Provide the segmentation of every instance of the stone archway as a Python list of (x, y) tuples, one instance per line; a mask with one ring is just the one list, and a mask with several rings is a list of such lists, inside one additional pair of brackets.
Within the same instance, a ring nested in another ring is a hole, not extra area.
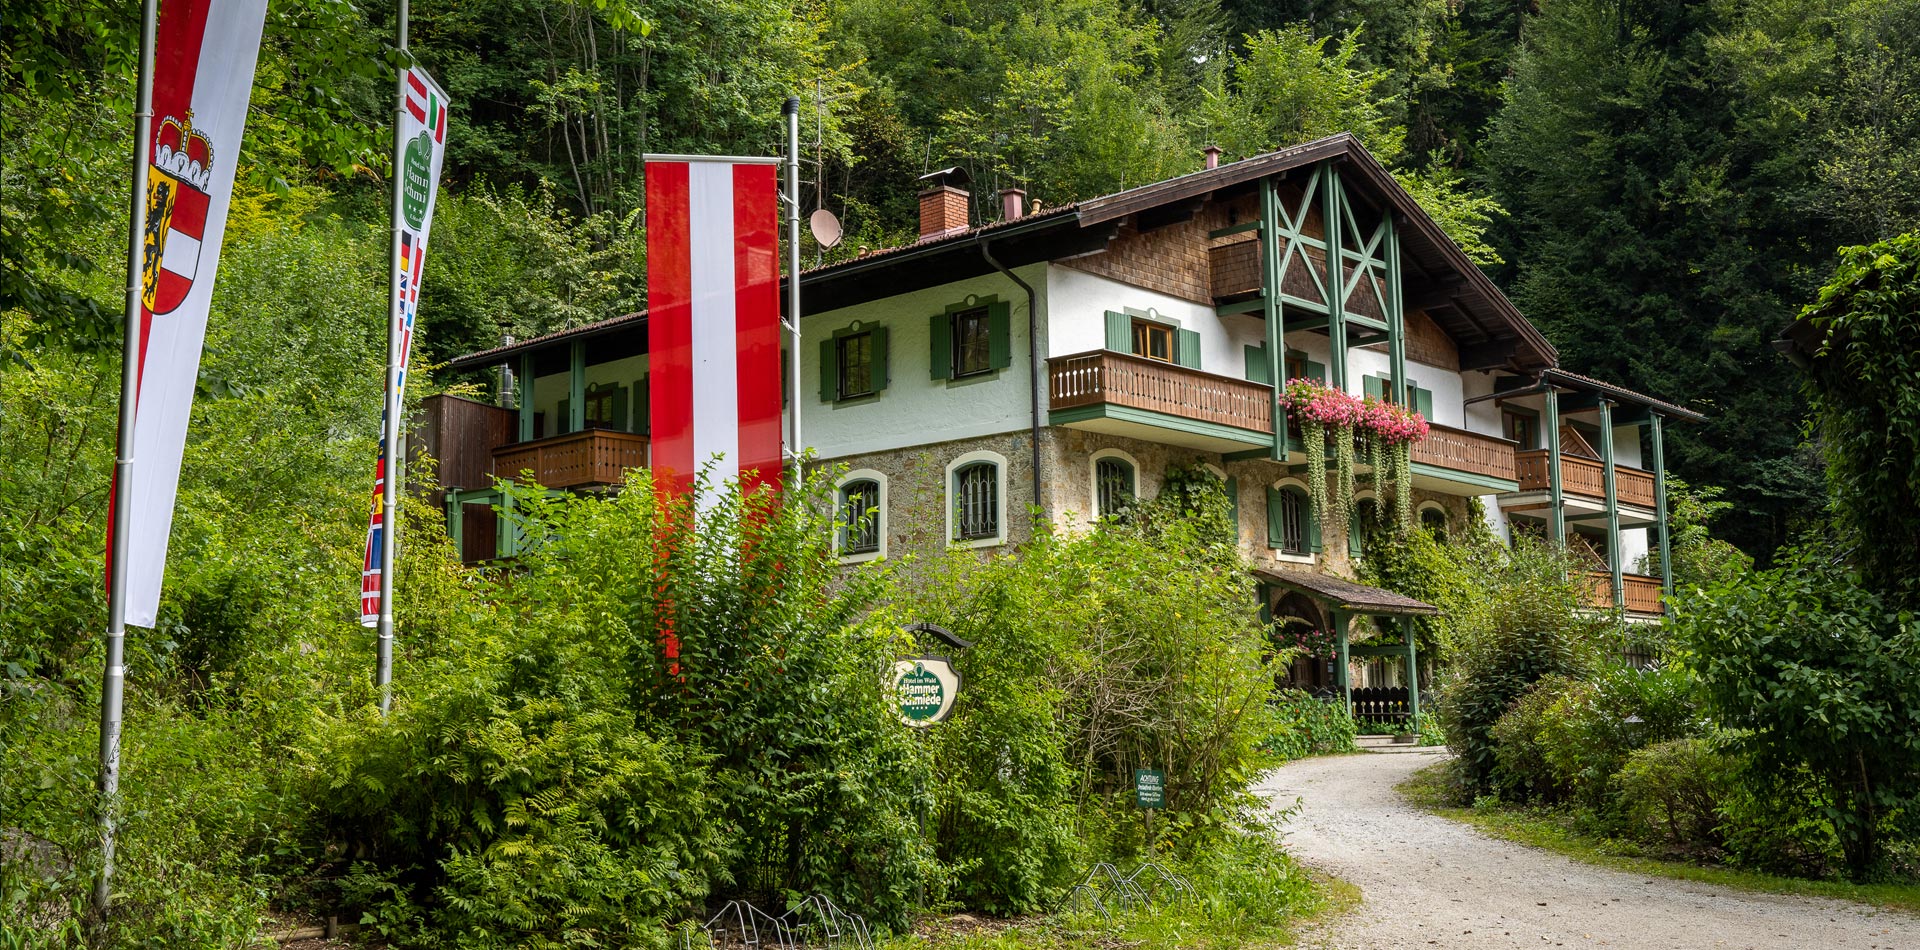
[[(1282, 630), (1293, 624), (1303, 624), (1313, 629), (1330, 630), (1331, 620), (1322, 605), (1301, 593), (1280, 588), (1271, 591), (1269, 609), (1272, 621), (1277, 630)], [(1316, 693), (1333, 691), (1339, 685), (1332, 667), (1334, 657), (1296, 657), (1284, 675), (1289, 685)]]

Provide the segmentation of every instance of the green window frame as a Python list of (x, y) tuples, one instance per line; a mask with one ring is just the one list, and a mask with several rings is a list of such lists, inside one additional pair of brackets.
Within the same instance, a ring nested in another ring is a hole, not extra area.
[(1094, 464), (1096, 517), (1102, 519), (1114, 517), (1129, 507), (1137, 496), (1137, 472), (1133, 464), (1124, 458), (1116, 456), (1105, 456), (1096, 460)]
[[(1196, 331), (1184, 329), (1178, 320), (1163, 317), (1152, 311), (1144, 312), (1106, 311), (1106, 349), (1113, 351), (1196, 369), (1202, 368), (1200, 334)], [(1164, 347), (1155, 347), (1155, 341), (1164, 341)]]
[(847, 327), (834, 331), (830, 339), (820, 341), (820, 401), (830, 403), (876, 396), (886, 389), (890, 381), (888, 328), (877, 323), (856, 321)]
[(1383, 525), (1383, 514), (1379, 501), (1373, 498), (1363, 498), (1355, 500), (1348, 528), (1348, 551), (1350, 558), (1364, 558), (1368, 546), (1376, 541), (1381, 535), (1380, 529)]
[(949, 380), (987, 376), (1011, 366), (1011, 332), (1010, 305), (996, 296), (970, 296), (965, 300), (929, 317), (929, 361), (931, 378)]
[(1321, 546), (1318, 526), (1313, 517), (1311, 504), (1306, 492), (1295, 486), (1283, 486), (1278, 488), (1268, 487), (1267, 494), (1268, 546), (1288, 555), (1304, 556), (1319, 552)]
[[(1414, 409), (1430, 422), (1433, 418), (1434, 392), (1421, 387), (1412, 380), (1407, 380), (1408, 406)], [(1382, 402), (1391, 402), (1391, 378), (1374, 375), (1367, 375), (1362, 378), (1364, 395), (1373, 397)]]
[(881, 485), (876, 479), (864, 478), (848, 482), (840, 487), (840, 520), (841, 524), (840, 555), (854, 555), (876, 553), (880, 547), (880, 533), (881, 507), (884, 502)]
[[(1305, 351), (1287, 349), (1283, 363), (1283, 370), (1289, 380), (1305, 378), (1312, 379), (1324, 384), (1326, 380), (1326, 367), (1324, 363), (1309, 360)], [(1266, 349), (1264, 344), (1250, 344), (1244, 346), (1245, 378), (1252, 382), (1267, 384), (1271, 382), (1266, 360)]]
[(991, 461), (982, 460), (968, 463), (953, 472), (954, 541), (972, 541), (996, 538), (1000, 534), (999, 513), (999, 466)]

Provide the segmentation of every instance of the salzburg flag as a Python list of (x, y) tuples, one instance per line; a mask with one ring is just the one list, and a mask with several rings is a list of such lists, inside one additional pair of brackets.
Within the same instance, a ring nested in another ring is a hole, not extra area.
[(777, 248), (776, 159), (648, 156), (645, 176), (647, 209), (651, 466), (664, 483), (685, 493), (702, 465), (719, 456), (716, 478), (740, 477), (743, 489), (779, 484), (782, 461), (782, 412)]
[[(397, 384), (388, 405), (400, 406), (404, 395), (426, 246), (444, 157), (448, 115), (448, 96), (421, 67), (410, 68), (405, 77), (404, 109), (398, 125), (401, 186), (400, 207), (395, 210), (399, 247), (393, 264), (396, 299), (390, 309), (399, 343)], [(376, 627), (383, 584), (383, 516), (384, 482), (389, 466), (384, 444), (376, 463), (371, 514), (364, 553), (361, 598), (361, 624)], [(382, 434), (389, 431), (383, 414)]]
[(151, 628), (156, 621), (173, 510), (208, 313), (264, 19), (266, 0), (162, 0), (158, 9), (152, 94), (153, 140), (145, 144), (149, 162), (143, 259), (142, 330), (129, 510), (112, 514), (126, 519), (126, 617), (129, 624)]

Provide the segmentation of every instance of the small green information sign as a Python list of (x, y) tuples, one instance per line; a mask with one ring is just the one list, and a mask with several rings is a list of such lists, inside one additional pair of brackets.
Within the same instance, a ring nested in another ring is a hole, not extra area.
[(944, 720), (951, 713), (959, 686), (959, 676), (953, 669), (950, 661), (943, 657), (923, 656), (896, 661), (891, 685), (898, 714), (906, 726), (925, 727)]
[(1161, 770), (1135, 769), (1136, 806), (1145, 809), (1160, 809), (1165, 807), (1165, 777)]

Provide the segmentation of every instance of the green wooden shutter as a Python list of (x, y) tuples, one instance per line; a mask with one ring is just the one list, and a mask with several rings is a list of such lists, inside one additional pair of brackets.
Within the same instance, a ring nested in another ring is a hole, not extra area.
[(1424, 417), (1431, 421), (1433, 413), (1433, 392), (1416, 386), (1408, 385), (1413, 398), (1414, 408)]
[(1232, 522), (1235, 538), (1237, 542), (1240, 536), (1239, 501), (1239, 489), (1237, 476), (1225, 478), (1224, 489), (1229, 505), (1230, 518)]
[(1316, 554), (1321, 552), (1323, 547), (1320, 524), (1314, 513), (1314, 507), (1307, 492), (1302, 492), (1302, 517), (1307, 527), (1307, 541), (1309, 551)]
[(1282, 515), (1282, 490), (1269, 487), (1266, 490), (1267, 512), (1267, 543), (1270, 548), (1281, 548), (1284, 544), (1284, 521)]
[(1263, 384), (1272, 384), (1266, 357), (1266, 350), (1264, 345), (1246, 345), (1244, 349), (1246, 365), (1245, 378), (1250, 381)]
[(1305, 372), (1307, 377), (1325, 385), (1327, 378), (1327, 373), (1325, 364), (1307, 360), (1305, 364)]
[(1010, 305), (1005, 302), (996, 302), (989, 305), (990, 355), (990, 368), (995, 370), (1004, 369), (1011, 364), (1011, 344)]
[(1176, 347), (1175, 360), (1177, 364), (1185, 367), (1197, 369), (1201, 369), (1200, 335), (1196, 330), (1176, 329)]
[(612, 403), (613, 426), (616, 430), (625, 432), (630, 430), (629, 413), (630, 393), (628, 387), (622, 386), (616, 386), (614, 392)]
[(820, 341), (820, 370), (819, 389), (821, 402), (833, 402), (838, 398), (837, 342), (834, 338)]
[(1388, 401), (1388, 379), (1374, 375), (1364, 375), (1363, 380), (1363, 389), (1364, 395), (1374, 398), (1383, 402)]
[(871, 358), (872, 390), (876, 393), (884, 390), (889, 382), (888, 339), (888, 329), (884, 327), (876, 327), (871, 330)]
[(644, 374), (634, 385), (634, 394), (635, 412), (632, 431), (644, 435), (650, 435), (650, 374)]
[(1272, 624), (1273, 620), (1271, 608), (1271, 597), (1269, 584), (1261, 583), (1256, 585), (1256, 593), (1258, 601), (1258, 614), (1260, 623), (1264, 626)]
[(564, 434), (570, 431), (569, 427), (571, 423), (570, 404), (570, 399), (564, 398), (558, 404), (556, 424), (556, 434)]
[(1127, 314), (1108, 310), (1105, 314), (1106, 340), (1105, 348), (1114, 352), (1127, 353), (1132, 352), (1132, 320)]
[(952, 319), (950, 314), (941, 313), (930, 316), (930, 355), (931, 379), (950, 379), (952, 375)]

